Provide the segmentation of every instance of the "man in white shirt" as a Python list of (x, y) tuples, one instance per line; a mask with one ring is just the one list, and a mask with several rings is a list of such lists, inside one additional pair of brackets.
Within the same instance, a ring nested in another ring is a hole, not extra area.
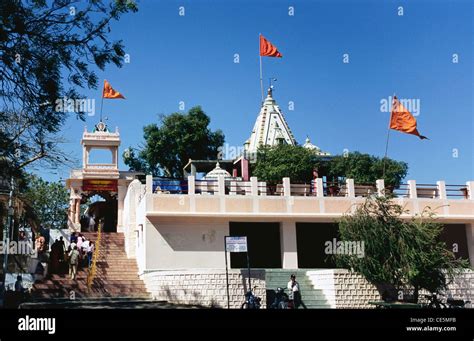
[(288, 283), (287, 287), (289, 291), (291, 301), (292, 300), (293, 300), (294, 308), (297, 309), (301, 303), (301, 294), (299, 284), (296, 280), (296, 277), (293, 273), (290, 277), (290, 281)]

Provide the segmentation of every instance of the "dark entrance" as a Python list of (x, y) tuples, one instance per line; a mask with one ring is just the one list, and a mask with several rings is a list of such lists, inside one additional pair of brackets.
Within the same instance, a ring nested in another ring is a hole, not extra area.
[(106, 192), (92, 192), (85, 199), (84, 203), (88, 204), (87, 208), (81, 218), (81, 231), (88, 231), (92, 230), (97, 231), (99, 221), (103, 221), (103, 232), (117, 232), (118, 205), (116, 196)]
[[(247, 240), (249, 253), (250, 263), (251, 268), (282, 268), (280, 237), (280, 224), (278, 223), (235, 222), (229, 222), (230, 236), (247, 236)], [(245, 253), (231, 253), (231, 268), (247, 268), (247, 259)]]
[(466, 226), (465, 224), (445, 224), (442, 232), (440, 236), (440, 240), (446, 243), (446, 246), (448, 250), (452, 251), (457, 258), (461, 258), (469, 261), (469, 255), (467, 243)]
[(338, 225), (335, 223), (296, 223), (297, 244), (298, 264), (298, 268), (336, 268), (335, 264), (331, 256), (325, 253), (325, 243), (338, 237)]

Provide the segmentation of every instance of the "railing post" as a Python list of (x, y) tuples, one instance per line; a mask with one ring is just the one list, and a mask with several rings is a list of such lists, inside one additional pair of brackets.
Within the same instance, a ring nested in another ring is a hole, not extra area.
[(151, 175), (146, 175), (146, 193), (153, 193), (153, 176)]
[(284, 177), (283, 180), (283, 186), (284, 196), (291, 196), (291, 189), (290, 178), (288, 177)]
[(439, 199), (447, 199), (447, 195), (445, 181), (437, 181), (437, 185), (438, 191)]
[(252, 177), (250, 178), (251, 188), (251, 195), (258, 195), (258, 178), (256, 177)]
[(323, 180), (322, 178), (317, 178), (316, 181), (316, 193), (317, 197), (324, 197)]
[(236, 195), (237, 193), (237, 182), (235, 181), (231, 181), (230, 184), (230, 190), (229, 194), (232, 195)]
[(379, 179), (377, 180), (376, 181), (376, 187), (378, 196), (383, 196), (387, 193), (385, 193), (385, 188), (384, 179)]
[(416, 181), (414, 180), (408, 180), (409, 196), (410, 199), (416, 199), (417, 197), (417, 192)]
[(195, 176), (188, 176), (188, 194), (195, 194)]
[(470, 200), (474, 200), (474, 181), (470, 181), (466, 182), (466, 183), (468, 194), (468, 199)]
[(218, 194), (221, 195), (225, 195), (225, 180), (223, 175), (219, 175), (218, 178)]
[(354, 183), (354, 179), (346, 179), (347, 195), (348, 197), (353, 198), (355, 197), (355, 190)]

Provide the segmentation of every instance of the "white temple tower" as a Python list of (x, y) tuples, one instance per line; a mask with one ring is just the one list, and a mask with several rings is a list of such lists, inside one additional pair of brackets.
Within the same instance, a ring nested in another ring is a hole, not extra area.
[(296, 145), (297, 144), (291, 131), (285, 119), (281, 110), (272, 96), (272, 88), (269, 88), (267, 96), (261, 108), (250, 137), (246, 142), (244, 146), (247, 153), (256, 153), (258, 148), (261, 146), (274, 146), (280, 144)]

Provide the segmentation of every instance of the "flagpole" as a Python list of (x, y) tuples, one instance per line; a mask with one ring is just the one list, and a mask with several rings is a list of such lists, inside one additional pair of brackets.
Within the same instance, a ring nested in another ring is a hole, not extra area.
[(100, 122), (102, 122), (102, 114), (103, 104), (104, 98), (102, 94), (101, 104), (100, 113)]
[(263, 80), (262, 63), (262, 56), (260, 56), (260, 78), (261, 92), (261, 96), (262, 104), (264, 101), (264, 95)]
[(261, 49), (260, 45), (261, 33), (259, 33), (259, 52), (260, 70), (260, 77), (261, 95), (261, 100), (263, 105), (264, 100), (264, 96), (263, 79), (263, 75), (262, 62)]
[(385, 148), (385, 152), (383, 162), (383, 179), (385, 176), (386, 160), (387, 158), (389, 141), (390, 133), (390, 126), (392, 117), (393, 109), (393, 105), (395, 96), (395, 92), (392, 99), (392, 107), (390, 111), (390, 115), (387, 133), (386, 144)]

